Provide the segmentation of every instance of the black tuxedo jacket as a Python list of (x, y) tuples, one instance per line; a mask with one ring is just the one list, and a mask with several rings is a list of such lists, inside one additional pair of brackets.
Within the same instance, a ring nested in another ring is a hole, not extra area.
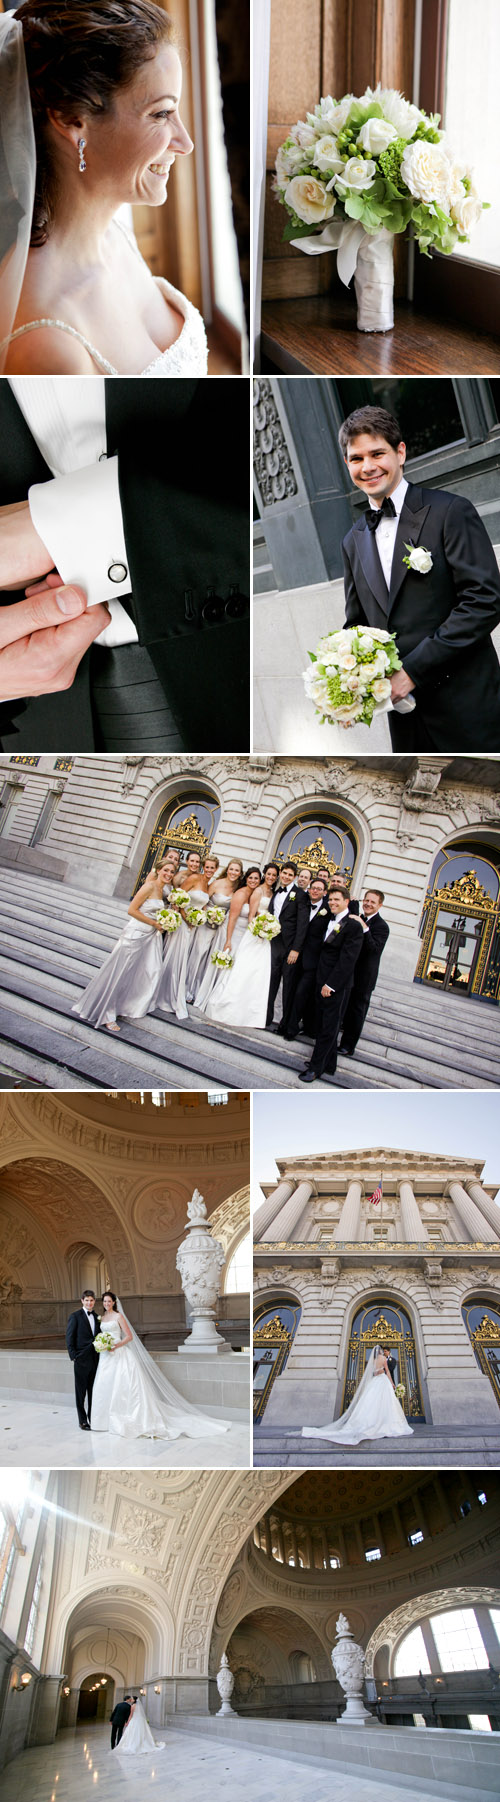
[[(280, 936), (271, 941), (271, 952), (274, 946), (279, 947), (288, 953), (291, 949), (301, 951), (307, 932), (309, 921), (309, 904), (307, 896), (302, 888), (293, 883), (279, 915), (279, 922), (281, 930)], [(275, 895), (273, 894), (268, 911), (273, 914), (274, 910)]]
[(304, 941), (300, 958), (300, 968), (306, 974), (316, 969), (319, 957), (321, 953), (325, 932), (331, 916), (325, 896), (325, 901), (321, 903), (320, 909), (309, 923)]
[(319, 991), (324, 984), (330, 986), (338, 994), (351, 983), (354, 970), (360, 955), (364, 937), (360, 921), (348, 914), (345, 920), (341, 923), (339, 931), (331, 934), (329, 938), (324, 940), (317, 968), (317, 987)]
[(125, 1724), (129, 1717), (131, 1712), (131, 1705), (124, 1700), (114, 1706), (113, 1710), (110, 1716), (110, 1721), (113, 1725), (117, 1725)]
[(357, 965), (355, 980), (357, 993), (359, 988), (371, 993), (376, 984), (378, 976), (381, 956), (388, 939), (390, 930), (386, 922), (378, 912), (366, 921), (369, 930), (363, 935), (362, 948)]
[(391, 1376), (394, 1382), (394, 1378), (397, 1366), (396, 1365), (396, 1361), (392, 1355), (387, 1360), (387, 1366)]
[[(97, 1363), (98, 1355), (94, 1346), (94, 1338), (84, 1309), (80, 1308), (71, 1314), (66, 1331), (66, 1345), (71, 1361), (75, 1361), (77, 1355), (82, 1354), (86, 1351), (91, 1352)], [(95, 1324), (95, 1334), (100, 1331), (100, 1322), (94, 1310), (93, 1317)], [(83, 1364), (83, 1355), (80, 1360)]]
[[(130, 607), (141, 643), (148, 649), (187, 750), (249, 750), (249, 526), (247, 466), (248, 402), (245, 383), (223, 380), (168, 379), (162, 382), (114, 377), (106, 379), (107, 455), (118, 454), (120, 488), (131, 588)], [(13, 720), (19, 731), (19, 750), (89, 751), (94, 747), (87, 656), (82, 662), (71, 691), (28, 701), (23, 709), (16, 702), (5, 704), (4, 732)], [(0, 505), (26, 499), (30, 485), (52, 477), (23, 417), (6, 378), (0, 384)], [(209, 586), (214, 590), (209, 619), (202, 617)], [(19, 600), (22, 595), (0, 592), (0, 604)]]
[[(394, 749), (430, 748), (439, 751), (500, 751), (500, 667), (490, 635), (500, 619), (500, 577), (491, 543), (473, 503), (452, 493), (409, 485), (398, 524), (390, 586), (388, 591), (376, 545), (376, 534), (368, 529), (365, 514), (349, 532), (343, 544), (347, 627), (360, 623), (394, 632), (404, 668), (415, 684), (415, 713), (388, 716)], [(403, 561), (406, 544), (424, 547), (432, 554), (433, 566), (427, 575), (408, 570)]]

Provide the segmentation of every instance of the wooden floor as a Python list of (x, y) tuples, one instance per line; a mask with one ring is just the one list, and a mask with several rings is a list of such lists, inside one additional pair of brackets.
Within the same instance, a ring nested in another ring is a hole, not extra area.
[(396, 303), (394, 331), (374, 335), (357, 332), (355, 299), (339, 300), (335, 293), (313, 297), (268, 301), (262, 305), (262, 369), (284, 373), (331, 375), (380, 375), (387, 374), (483, 376), (500, 373), (500, 341), (489, 335), (472, 331), (457, 323), (449, 324), (419, 312), (406, 302)]

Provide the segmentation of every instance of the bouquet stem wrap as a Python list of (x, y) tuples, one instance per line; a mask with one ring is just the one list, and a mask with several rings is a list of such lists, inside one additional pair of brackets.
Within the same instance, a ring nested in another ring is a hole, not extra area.
[(357, 323), (358, 330), (369, 332), (387, 331), (392, 329), (394, 324), (393, 300), (394, 286), (394, 268), (393, 257), (394, 235), (384, 227), (375, 234), (368, 234), (358, 222), (332, 221), (320, 233), (291, 240), (294, 247), (312, 256), (337, 249), (337, 272), (344, 285), (348, 287), (354, 274), (358, 310)]

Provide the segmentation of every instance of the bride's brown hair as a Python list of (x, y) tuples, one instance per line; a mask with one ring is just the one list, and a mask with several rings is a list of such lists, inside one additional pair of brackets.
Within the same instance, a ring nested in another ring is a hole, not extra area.
[(169, 15), (152, 0), (79, 0), (24, 0), (13, 15), (22, 25), (36, 142), (37, 176), (31, 243), (36, 248), (47, 242), (54, 216), (57, 193), (57, 176), (46, 126), (51, 111), (70, 119), (75, 109), (99, 116), (111, 111), (116, 91), (130, 83), (162, 41), (176, 43), (175, 27)]

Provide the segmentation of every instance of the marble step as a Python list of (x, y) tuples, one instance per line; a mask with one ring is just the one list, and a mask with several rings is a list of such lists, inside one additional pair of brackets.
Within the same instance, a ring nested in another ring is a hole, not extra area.
[(500, 1460), (500, 1413), (498, 1428), (483, 1426), (416, 1426), (412, 1439), (363, 1441), (360, 1446), (346, 1447), (330, 1442), (305, 1438), (291, 1429), (253, 1427), (253, 1465), (259, 1468), (390, 1468), (461, 1467), (465, 1464), (497, 1468)]

